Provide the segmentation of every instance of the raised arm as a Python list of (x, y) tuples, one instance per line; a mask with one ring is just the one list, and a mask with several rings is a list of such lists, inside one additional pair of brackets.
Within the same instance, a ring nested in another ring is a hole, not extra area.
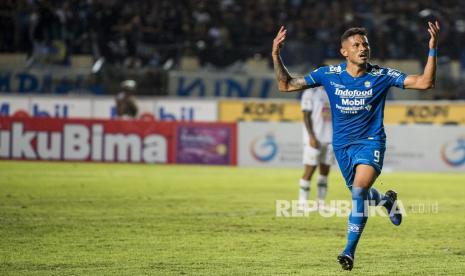
[(279, 31), (273, 42), (272, 52), (272, 56), (276, 78), (278, 85), (278, 89), (282, 92), (290, 92), (302, 90), (308, 88), (308, 86), (303, 76), (291, 76), (288, 71), (284, 65), (280, 56), (280, 50), (284, 42), (286, 35), (286, 29), (282, 26)]
[(407, 89), (412, 89), (425, 90), (434, 87), (435, 83), (436, 66), (437, 58), (437, 49), (438, 39), (440, 27), (437, 21), (434, 24), (428, 21), (428, 32), (430, 33), (429, 48), (428, 60), (425, 66), (423, 74), (419, 75), (409, 75), (405, 78), (404, 83), (404, 87)]

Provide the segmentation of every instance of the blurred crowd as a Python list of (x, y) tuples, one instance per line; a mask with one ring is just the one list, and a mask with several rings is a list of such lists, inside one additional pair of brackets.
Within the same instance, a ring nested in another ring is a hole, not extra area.
[(253, 56), (268, 57), (272, 40), (281, 24), (288, 28), (288, 39), (286, 51), (291, 52), (288, 63), (307, 61), (317, 64), (326, 58), (339, 58), (339, 37), (346, 28), (354, 26), (363, 26), (368, 29), (374, 57), (381, 59), (425, 58), (428, 36), (425, 22), (430, 19), (439, 19), (442, 27), (440, 54), (455, 59), (465, 59), (465, 5), (458, 0), (435, 0), (413, 1), (395, 0), (385, 1), (363, 0), (338, 0), (330, 1), (306, 0), (144, 0), (2, 0), (0, 4), (0, 52), (26, 52), (29, 56), (52, 53), (57, 61), (66, 63), (71, 54), (91, 54), (96, 60), (100, 59), (130, 67), (151, 66), (169, 68), (176, 65), (181, 56), (198, 56), (201, 65), (211, 64), (216, 67), (224, 67)]

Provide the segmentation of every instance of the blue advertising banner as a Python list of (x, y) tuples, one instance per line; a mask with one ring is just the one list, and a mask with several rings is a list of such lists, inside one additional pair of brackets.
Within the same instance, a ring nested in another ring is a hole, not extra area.
[(65, 94), (71, 92), (80, 92), (98, 94), (103, 94), (103, 89), (102, 85), (89, 79), (89, 74), (82, 73), (77, 70), (42, 70), (34, 69), (36, 70), (14, 71), (4, 71), (0, 72), (0, 92), (33, 93), (44, 93)]
[(274, 73), (264, 74), (248, 74), (226, 73), (204, 72), (184, 72), (174, 71), (169, 73), (169, 80), (168, 93), (170, 96), (183, 97), (199, 97), (203, 98), (208, 97), (246, 98), (298, 98), (300, 93), (280, 93), (277, 89)]

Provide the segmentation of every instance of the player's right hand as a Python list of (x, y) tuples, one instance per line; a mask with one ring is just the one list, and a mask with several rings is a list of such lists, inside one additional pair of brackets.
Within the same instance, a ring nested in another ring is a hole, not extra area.
[(286, 32), (288, 31), (283, 27), (285, 26), (281, 26), (276, 36), (273, 41), (272, 54), (274, 56), (278, 56), (280, 52), (280, 50), (283, 44), (286, 37)]
[(431, 49), (437, 49), (438, 41), (439, 34), (440, 30), (439, 22), (435, 20), (434, 25), (432, 22), (428, 22), (428, 31), (431, 37), (430, 36), (429, 47)]

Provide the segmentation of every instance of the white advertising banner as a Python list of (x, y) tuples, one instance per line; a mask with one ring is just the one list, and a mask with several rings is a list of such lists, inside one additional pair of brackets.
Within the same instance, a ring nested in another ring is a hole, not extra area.
[(93, 118), (100, 119), (107, 119), (111, 118), (116, 117), (116, 106), (114, 98), (106, 97), (97, 97), (93, 99)]
[(14, 116), (29, 115), (29, 108), (30, 110), (29, 103), (30, 105), (29, 97), (11, 96), (3, 96), (3, 94), (0, 98), (0, 116)]
[(436, 172), (440, 171), (457, 172), (465, 173), (465, 127), (461, 126), (427, 126), (410, 125), (406, 126), (386, 126), (387, 140), (387, 150), (384, 162), (384, 170), (407, 171), (423, 171)]
[[(92, 118), (103, 119), (111, 119), (116, 117), (116, 105), (114, 97), (95, 97), (92, 101), (93, 105)], [(137, 117), (148, 116), (146, 115), (153, 117), (155, 106), (155, 102), (153, 99), (143, 98), (136, 98), (136, 102), (138, 109), (138, 113)]]
[[(412, 171), (435, 172), (458, 172), (465, 173), (465, 127), (459, 126), (408, 125), (404, 126), (386, 126), (387, 140), (387, 150), (385, 155), (383, 171)], [(293, 167), (302, 167), (302, 123), (288, 123), (250, 122), (239, 122), (238, 127), (238, 166), (244, 166)]]
[[(116, 109), (115, 98), (110, 96), (92, 97), (81, 96), (77, 97), (59, 96), (32, 96), (10, 95), (0, 97), (0, 116), (19, 116), (59, 118), (85, 118), (108, 119), (116, 118)], [(219, 120), (218, 115), (218, 102), (214, 100), (161, 99), (144, 97), (139, 97), (135, 99), (138, 107), (138, 118), (147, 119), (147, 120), (156, 119), (160, 121), (185, 121), (208, 122), (215, 122)]]
[(53, 97), (45, 96), (43, 97), (38, 96), (30, 98), (30, 113), (32, 117), (64, 118), (92, 118), (92, 102), (90, 98), (77, 98), (57, 97)]
[(92, 118), (92, 102), (91, 98), (82, 97), (82, 98), (58, 96), (12, 96), (2, 96), (0, 99), (0, 115), (5, 116), (16, 116), (14, 117), (22, 116), (56, 118)]
[(208, 122), (214, 122), (218, 121), (218, 105), (217, 101), (199, 100), (186, 100), (157, 100), (155, 103), (155, 118), (160, 121), (185, 121)]
[(302, 150), (303, 146), (302, 137), (302, 123), (293, 123), (245, 122), (240, 122), (238, 125), (238, 166), (255, 166), (278, 167), (302, 167)]

